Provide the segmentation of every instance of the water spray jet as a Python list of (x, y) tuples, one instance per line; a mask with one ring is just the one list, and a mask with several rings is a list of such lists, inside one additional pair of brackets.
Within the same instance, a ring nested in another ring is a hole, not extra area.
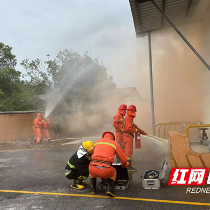
[[(69, 72), (63, 76), (62, 82), (60, 82), (61, 86), (56, 89), (54, 89), (49, 95), (48, 93), (47, 104), (45, 114), (45, 118), (47, 118), (55, 108), (58, 103), (62, 100), (68, 90), (70, 94), (76, 87), (77, 89), (77, 85), (83, 81), (84, 80), (88, 79), (88, 78), (94, 69), (92, 67), (94, 66), (90, 64), (87, 66), (77, 66), (77, 64), (75, 64), (73, 68), (73, 71)], [(71, 75), (67, 75), (71, 73), (73, 74)], [(69, 80), (70, 78), (70, 82)]]

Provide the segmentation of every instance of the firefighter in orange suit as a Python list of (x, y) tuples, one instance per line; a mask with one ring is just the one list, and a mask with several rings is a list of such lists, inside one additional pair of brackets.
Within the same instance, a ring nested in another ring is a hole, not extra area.
[(118, 109), (118, 113), (114, 116), (113, 121), (113, 126), (115, 127), (116, 135), (116, 140), (118, 144), (122, 147), (123, 150), (124, 148), (123, 131), (124, 121), (124, 117), (126, 113), (127, 107), (126, 105), (122, 104)]
[(114, 162), (114, 158), (116, 154), (117, 154), (121, 162), (123, 167), (127, 167), (127, 158), (119, 144), (115, 141), (115, 137), (113, 133), (111, 132), (104, 132), (101, 139), (95, 142), (94, 147), (94, 152), (92, 156), (92, 161), (89, 166), (90, 177), (91, 189), (92, 189), (91, 194), (95, 194), (96, 192), (96, 178), (98, 177), (104, 179), (108, 179), (108, 187), (106, 193), (108, 195), (111, 197), (115, 197), (115, 195), (113, 191), (114, 189), (114, 183), (116, 179), (116, 171), (114, 167), (112, 167), (112, 163)]
[(133, 143), (134, 133), (138, 132), (138, 131), (143, 135), (147, 135), (147, 133), (142, 130), (136, 125), (133, 123), (133, 119), (136, 117), (136, 113), (137, 111), (135, 106), (134, 105), (130, 105), (127, 110), (127, 116), (125, 117), (124, 128), (124, 136), (125, 154), (126, 154), (129, 165), (128, 166), (128, 171), (137, 171), (137, 169), (133, 168), (131, 164), (132, 157), (133, 151)]
[(41, 119), (41, 115), (42, 114), (38, 113), (36, 118), (35, 118), (33, 123), (36, 131), (37, 139), (36, 143), (39, 144), (42, 137), (41, 129), (43, 122)]
[(50, 125), (49, 118), (45, 118), (43, 121), (42, 128), (42, 138), (45, 137), (47, 138), (49, 143), (50, 143), (50, 138), (48, 129), (49, 123)]
[(33, 124), (32, 128), (34, 133), (35, 141), (36, 143), (37, 137), (36, 130), (34, 121), (33, 120)]

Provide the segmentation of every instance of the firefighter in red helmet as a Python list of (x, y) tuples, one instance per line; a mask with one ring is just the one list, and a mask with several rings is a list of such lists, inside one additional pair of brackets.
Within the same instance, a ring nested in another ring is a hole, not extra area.
[(140, 129), (138, 126), (133, 123), (133, 119), (136, 117), (136, 113), (137, 111), (135, 106), (134, 105), (130, 105), (127, 110), (127, 114), (125, 118), (124, 127), (124, 136), (125, 154), (127, 155), (127, 159), (129, 163), (128, 170), (129, 171), (137, 171), (137, 169), (133, 168), (131, 164), (132, 157), (133, 151), (133, 143), (134, 133), (138, 132), (138, 131), (143, 135), (147, 135), (147, 133)]
[(124, 148), (123, 131), (124, 121), (124, 117), (126, 113), (127, 107), (125, 104), (122, 104), (118, 109), (118, 113), (114, 116), (113, 121), (113, 126), (115, 127), (116, 135), (116, 140), (118, 144), (122, 147), (123, 150)]
[(35, 128), (36, 133), (37, 137), (36, 135), (37, 138), (36, 143), (39, 144), (42, 137), (41, 129), (43, 122), (41, 119), (41, 115), (42, 114), (38, 113), (36, 118), (34, 120), (33, 124)]
[(119, 144), (115, 141), (115, 137), (113, 133), (111, 132), (104, 132), (101, 139), (95, 142), (94, 147), (94, 152), (92, 157), (92, 161), (89, 166), (91, 189), (92, 189), (91, 194), (95, 194), (96, 192), (96, 178), (98, 177), (104, 179), (108, 179), (108, 188), (106, 192), (106, 194), (110, 196), (111, 197), (115, 197), (115, 195), (113, 191), (114, 189), (114, 183), (116, 179), (116, 169), (111, 165), (113, 164), (115, 155), (117, 154), (121, 162), (123, 167), (127, 167), (127, 158)]

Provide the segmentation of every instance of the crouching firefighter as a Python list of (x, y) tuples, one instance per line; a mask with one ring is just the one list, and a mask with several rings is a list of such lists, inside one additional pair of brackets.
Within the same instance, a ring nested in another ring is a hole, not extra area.
[(71, 186), (74, 189), (82, 189), (84, 188), (84, 184), (86, 184), (85, 180), (88, 178), (89, 174), (89, 162), (90, 164), (92, 153), (93, 155), (94, 143), (91, 141), (85, 141), (87, 142), (82, 142), (82, 143), (78, 150), (69, 160), (65, 168), (65, 174), (66, 178), (71, 179), (73, 179), (73, 182)]
[(115, 197), (114, 190), (114, 183), (116, 179), (116, 170), (113, 166), (112, 168), (112, 163), (114, 162), (114, 158), (116, 153), (122, 163), (122, 167), (127, 167), (127, 158), (119, 144), (115, 141), (115, 137), (113, 133), (111, 132), (104, 132), (101, 139), (95, 142), (94, 147), (94, 153), (92, 157), (92, 160), (89, 166), (90, 175), (91, 189), (91, 194), (96, 194), (96, 178), (98, 177), (104, 179), (108, 179), (108, 187), (106, 193), (108, 195), (111, 197)]

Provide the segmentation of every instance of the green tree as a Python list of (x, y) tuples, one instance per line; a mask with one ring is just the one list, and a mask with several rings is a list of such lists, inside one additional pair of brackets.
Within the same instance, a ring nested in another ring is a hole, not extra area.
[(20, 72), (14, 70), (17, 63), (16, 56), (11, 53), (12, 48), (0, 42), (0, 89), (3, 94), (4, 95), (8, 97), (12, 95), (14, 91), (18, 91), (18, 87), (17, 83), (19, 82), (19, 78), (21, 74)]
[(34, 96), (33, 91), (34, 93), (34, 89), (30, 83), (29, 85), (27, 81), (22, 81), (20, 80), (21, 72), (15, 70), (16, 65), (17, 63), (16, 56), (12, 54), (12, 48), (7, 45), (0, 43), (0, 111), (14, 111), (29, 110), (36, 109), (40, 107), (41, 107), (40, 100), (35, 100), (37, 101), (35, 104)]
[(0, 70), (6, 68), (10, 68), (14, 69), (17, 63), (16, 56), (11, 53), (12, 47), (7, 46), (9, 45), (4, 45), (1, 41), (0, 44)]
[(80, 104), (83, 111), (87, 106), (87, 104), (97, 103), (98, 101), (105, 100), (109, 95), (116, 87), (112, 80), (112, 78), (107, 76), (106, 68), (96, 59), (90, 58), (86, 53), (82, 56), (77, 53), (70, 50), (65, 50), (59, 52), (55, 59), (50, 60), (48, 54), (48, 60), (44, 61), (38, 59), (30, 61), (27, 59), (23, 60), (21, 64), (25, 69), (27, 73), (27, 76), (31, 77), (30, 81), (33, 85), (37, 84), (43, 84), (43, 88), (49, 88), (55, 93), (54, 96), (55, 99), (62, 96), (62, 100), (58, 104), (56, 110), (62, 112), (67, 105), (71, 105), (74, 101), (75, 104)]

